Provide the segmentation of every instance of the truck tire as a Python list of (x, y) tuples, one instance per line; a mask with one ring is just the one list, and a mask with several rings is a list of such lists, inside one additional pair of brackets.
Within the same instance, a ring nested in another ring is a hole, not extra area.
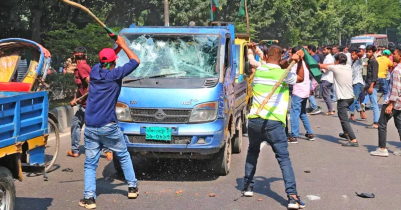
[(230, 136), (230, 132), (228, 132), (225, 143), (224, 147), (217, 153), (215, 158), (213, 161), (213, 170), (219, 175), (225, 176), (229, 174), (231, 163), (231, 156), (232, 150)]
[(240, 118), (239, 121), (240, 129), (238, 130), (236, 130), (236, 132), (233, 138), (233, 142), (232, 149), (233, 153), (239, 154), (240, 152), (241, 154), (242, 148), (242, 140), (243, 136), (242, 131), (242, 124), (241, 126), (242, 121)]
[(242, 133), (244, 134), (248, 133), (248, 129), (247, 120), (248, 122), (247, 117), (248, 111), (246, 110), (248, 110), (245, 106), (243, 113), (243, 119), (241, 123), (242, 123)]
[(8, 169), (4, 167), (0, 167), (0, 210), (13, 210), (14, 208), (15, 201), (16, 195), (16, 191), (14, 181), (12, 174), (9, 169)]
[(114, 167), (118, 174), (123, 174), (123, 171), (119, 160), (117, 156), (113, 153), (113, 161)]

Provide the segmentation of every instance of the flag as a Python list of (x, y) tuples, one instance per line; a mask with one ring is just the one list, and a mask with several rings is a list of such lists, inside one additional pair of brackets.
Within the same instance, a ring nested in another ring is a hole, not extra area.
[[(239, 10), (238, 16), (240, 17), (244, 17), (246, 15), (245, 0), (241, 0)], [(249, 4), (249, 0), (247, 0), (247, 7)]]
[(211, 21), (215, 20), (214, 19), (215, 14), (214, 16), (214, 14), (217, 10), (218, 8), (220, 11), (219, 4), (218, 0), (211, 0)]

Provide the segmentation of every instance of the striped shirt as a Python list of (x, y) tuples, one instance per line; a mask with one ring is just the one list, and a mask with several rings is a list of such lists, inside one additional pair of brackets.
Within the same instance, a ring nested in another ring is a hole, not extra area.
[(281, 121), (285, 126), (289, 99), (289, 90), (288, 85), (296, 84), (297, 79), (297, 75), (290, 72), (284, 81), (277, 89), (259, 114), (256, 114), (263, 101), (269, 94), (272, 90), (274, 86), (280, 79), (284, 72), (279, 65), (273, 64), (268, 63), (257, 68), (255, 74), (254, 78), (253, 97), (253, 102), (248, 118), (260, 118), (268, 120)]
[(388, 104), (390, 100), (391, 101), (393, 102), (393, 109), (397, 110), (401, 110), (401, 64), (398, 64), (394, 70), (392, 71), (391, 76), (389, 88), (389, 96), (388, 100), (384, 102), (384, 104)]

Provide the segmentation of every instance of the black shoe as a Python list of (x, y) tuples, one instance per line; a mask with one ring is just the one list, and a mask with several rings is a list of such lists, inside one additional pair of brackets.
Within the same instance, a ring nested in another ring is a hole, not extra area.
[(246, 197), (252, 197), (253, 195), (253, 186), (245, 185), (244, 189), (242, 190), (242, 194)]
[(301, 209), (305, 208), (305, 203), (302, 201), (301, 200), (299, 196), (297, 196), (297, 199), (295, 199), (291, 196), (288, 196), (288, 209)]
[(90, 197), (89, 199), (85, 199), (85, 198), (80, 200), (79, 204), (80, 206), (85, 208), (88, 209), (96, 209), (96, 205), (94, 197)]
[(344, 133), (339, 133), (339, 137), (345, 139), (343, 140), (348, 140), (349, 141), (350, 140), (348, 135)]
[(128, 198), (130, 199), (134, 199), (138, 197), (139, 195), (139, 188), (137, 187), (129, 187), (128, 190)]
[(296, 143), (298, 143), (297, 138), (293, 137), (289, 137), (291, 138), (288, 138), (288, 143), (298, 144)]
[(349, 147), (359, 147), (359, 146), (358, 142), (353, 142), (349, 141), (346, 143), (342, 144), (342, 146)]
[(315, 140), (315, 136), (312, 134), (305, 134), (305, 137), (308, 138), (309, 141), (314, 141)]

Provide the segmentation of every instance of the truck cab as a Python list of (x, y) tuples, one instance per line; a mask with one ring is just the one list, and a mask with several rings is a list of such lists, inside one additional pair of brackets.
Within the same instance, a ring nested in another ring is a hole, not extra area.
[[(230, 24), (226, 26), (194, 27), (134, 27), (123, 29), (120, 33), (126, 40), (127, 44), (138, 56), (141, 61), (140, 66), (123, 80), (123, 85), (116, 108), (117, 116), (121, 127), (126, 137), (126, 143), (131, 154), (138, 156), (165, 158), (179, 158), (212, 159), (212, 167), (220, 175), (228, 175), (231, 165), (231, 154), (241, 152), (242, 146), (242, 129), (246, 108), (248, 87), (246, 80), (239, 81), (236, 72), (235, 40), (234, 25)], [(116, 66), (121, 66), (128, 62), (128, 58), (124, 52), (119, 52)], [(116, 168), (119, 172), (121, 169), (116, 162)]]

